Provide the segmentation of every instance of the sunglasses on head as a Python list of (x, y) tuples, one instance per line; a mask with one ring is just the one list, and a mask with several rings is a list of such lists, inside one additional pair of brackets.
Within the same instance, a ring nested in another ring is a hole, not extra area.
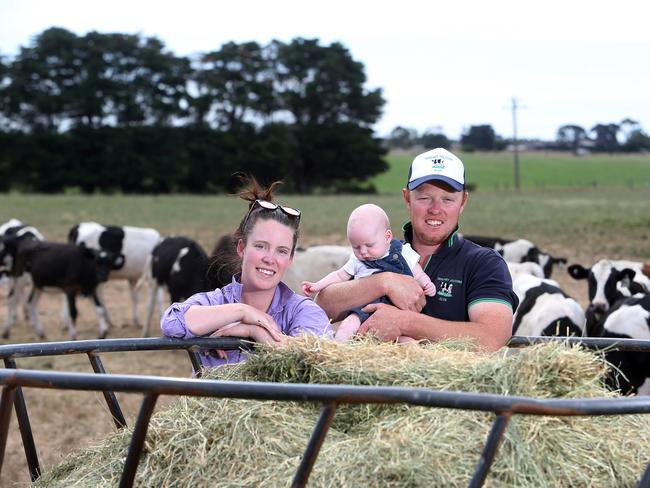
[(258, 199), (251, 205), (242, 225), (242, 229), (245, 229), (247, 223), (252, 213), (255, 208), (260, 207), (267, 210), (272, 211), (279, 209), (286, 215), (291, 218), (296, 219), (298, 222), (300, 219), (301, 213), (298, 209), (277, 204), (264, 200)]

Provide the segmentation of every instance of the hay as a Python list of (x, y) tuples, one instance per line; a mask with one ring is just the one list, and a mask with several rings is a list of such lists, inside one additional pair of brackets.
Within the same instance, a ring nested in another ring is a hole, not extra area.
[[(235, 367), (217, 369), (208, 373), (211, 378), (268, 381), (371, 385), (393, 385), (529, 396), (539, 398), (575, 398), (611, 396), (602, 383), (606, 365), (592, 353), (562, 344), (548, 344), (489, 354), (476, 354), (469, 343), (456, 341), (417, 347), (357, 341), (342, 347), (330, 341), (307, 338), (294, 341), (282, 349), (267, 349)], [(319, 414), (320, 405), (226, 399), (182, 398), (172, 407), (153, 415), (136, 480), (136, 486), (183, 486), (208, 487), (289, 486)], [(494, 416), (479, 412), (418, 407), (365, 405), (340, 406), (310, 478), (309, 486), (393, 486), (398, 487), (467, 486), (477, 464)], [(514, 416), (485, 486), (512, 487), (634, 486), (644, 471), (650, 438), (637, 434), (650, 429), (650, 415), (628, 415), (613, 417), (550, 417)], [(41, 478), (35, 486), (116, 486), (119, 480), (131, 432), (119, 432), (97, 445), (73, 454)]]

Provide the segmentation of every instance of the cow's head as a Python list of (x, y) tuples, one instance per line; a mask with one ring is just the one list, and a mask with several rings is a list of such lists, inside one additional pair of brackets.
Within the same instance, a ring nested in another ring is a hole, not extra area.
[(105, 251), (99, 251), (83, 246), (79, 246), (86, 257), (94, 262), (96, 282), (99, 283), (107, 281), (110, 273), (116, 267), (116, 262), (121, 265), (123, 265), (123, 256), (119, 256), (116, 258), (112, 253)]
[(539, 264), (543, 269), (545, 278), (550, 278), (552, 274), (553, 268), (556, 264), (560, 267), (565, 266), (567, 259), (561, 257), (557, 258), (547, 253), (543, 252), (538, 247), (531, 247), (522, 259), (522, 262), (533, 262)]
[(636, 273), (634, 270), (628, 268), (622, 269), (616, 269), (611, 261), (607, 260), (600, 260), (590, 268), (586, 268), (578, 264), (574, 264), (568, 267), (568, 273), (576, 280), (587, 279), (588, 285), (589, 305), (587, 311), (594, 320), (599, 321), (602, 317), (612, 306), (615, 302), (636, 292), (638, 285), (633, 280)]

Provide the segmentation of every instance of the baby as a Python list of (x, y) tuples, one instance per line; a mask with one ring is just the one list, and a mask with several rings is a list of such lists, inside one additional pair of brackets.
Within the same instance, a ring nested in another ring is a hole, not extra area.
[[(403, 244), (398, 240), (394, 239), (386, 213), (378, 205), (364, 204), (353, 210), (348, 220), (347, 231), (348, 240), (353, 250), (353, 255), (343, 267), (330, 273), (317, 282), (302, 282), (302, 288), (305, 295), (312, 296), (329, 285), (335, 283), (346, 281), (352, 278), (362, 278), (381, 271), (389, 271), (413, 276), (422, 287), (426, 296), (435, 296), (436, 290), (434, 285), (418, 263), (420, 257), (409, 244)], [(369, 315), (362, 311), (361, 307), (353, 310), (341, 323), (334, 338), (341, 343), (349, 341)], [(414, 342), (412, 338), (402, 335), (398, 342)], [(381, 297), (377, 302), (390, 303), (387, 297)]]

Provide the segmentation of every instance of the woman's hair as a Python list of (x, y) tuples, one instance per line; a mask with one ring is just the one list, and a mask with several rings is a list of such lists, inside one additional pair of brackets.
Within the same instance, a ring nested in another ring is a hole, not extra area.
[[(257, 200), (273, 202), (273, 192), (282, 182), (276, 181), (266, 188), (260, 185), (254, 177), (239, 176), (244, 188), (236, 194), (248, 202), (248, 208), (231, 239), (227, 244), (216, 247), (210, 259), (207, 274), (209, 282), (216, 288), (224, 285), (231, 281), (233, 275), (241, 272), (241, 259), (235, 250), (240, 238), (245, 245), (255, 225), (259, 220), (274, 220), (293, 229), (293, 241), (291, 256), (293, 256), (299, 235), (299, 219), (288, 215), (279, 208), (269, 209), (255, 204)], [(229, 281), (224, 282), (227, 276)]]

